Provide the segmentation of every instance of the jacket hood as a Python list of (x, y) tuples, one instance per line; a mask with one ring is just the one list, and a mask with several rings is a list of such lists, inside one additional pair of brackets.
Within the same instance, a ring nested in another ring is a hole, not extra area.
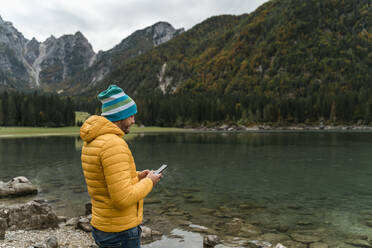
[(117, 126), (113, 123), (104, 117), (95, 115), (93, 115), (86, 120), (80, 129), (80, 136), (85, 142), (89, 142), (93, 140), (97, 137), (101, 135), (108, 134), (114, 134), (122, 136), (124, 136), (124, 132)]

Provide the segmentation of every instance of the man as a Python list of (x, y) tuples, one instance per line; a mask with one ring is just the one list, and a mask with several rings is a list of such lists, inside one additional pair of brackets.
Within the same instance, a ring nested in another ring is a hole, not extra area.
[(84, 142), (81, 158), (84, 175), (92, 205), (92, 217), (91, 224), (93, 228), (92, 234), (97, 244), (101, 247), (140, 247), (141, 230), (140, 226), (143, 216), (143, 200), (151, 191), (153, 187), (160, 179), (162, 175), (148, 170), (137, 172), (133, 157), (127, 143), (123, 140), (124, 133), (129, 133), (130, 126), (135, 123), (134, 116), (137, 112), (136, 103), (116, 85), (112, 85), (98, 95), (98, 99), (102, 102), (102, 116), (93, 115), (85, 121), (80, 130), (80, 135)]

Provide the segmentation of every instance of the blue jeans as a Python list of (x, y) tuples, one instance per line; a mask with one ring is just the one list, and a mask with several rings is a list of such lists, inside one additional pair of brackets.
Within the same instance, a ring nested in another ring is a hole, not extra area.
[(101, 248), (140, 248), (141, 246), (141, 242), (140, 244), (142, 230), (140, 226), (139, 226), (120, 232), (104, 232), (92, 227), (92, 235), (97, 245)]

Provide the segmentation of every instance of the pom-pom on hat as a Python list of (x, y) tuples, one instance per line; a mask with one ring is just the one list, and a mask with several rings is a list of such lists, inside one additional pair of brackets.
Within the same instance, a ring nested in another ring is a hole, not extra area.
[(102, 116), (113, 122), (125, 119), (137, 113), (137, 107), (134, 101), (127, 95), (124, 92), (121, 88), (115, 85), (110, 85), (106, 90), (100, 93), (97, 97), (102, 103)]

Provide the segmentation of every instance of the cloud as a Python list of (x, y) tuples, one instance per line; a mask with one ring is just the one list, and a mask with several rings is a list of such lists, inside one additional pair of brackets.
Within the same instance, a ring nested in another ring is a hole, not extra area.
[(4, 20), (12, 22), (15, 27), (29, 39), (33, 37), (40, 41), (43, 41), (47, 38), (52, 35), (59, 37), (65, 34), (73, 34), (78, 31), (81, 31), (91, 43), (95, 51), (100, 50), (108, 50), (135, 31), (150, 26), (159, 21), (167, 21), (176, 28), (183, 28), (188, 29), (197, 24), (212, 16), (224, 14), (237, 14), (250, 13), (267, 0), (175, 0), (159, 0), (155, 1), (149, 0), (70, 0), (31, 0), (1, 0), (2, 5), (0, 14)]

